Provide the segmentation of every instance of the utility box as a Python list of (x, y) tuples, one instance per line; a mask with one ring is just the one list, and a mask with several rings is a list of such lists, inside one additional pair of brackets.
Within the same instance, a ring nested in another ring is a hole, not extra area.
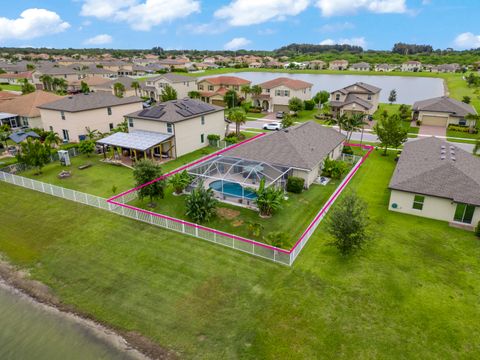
[(71, 164), (70, 158), (69, 156), (69, 152), (66, 150), (59, 150), (58, 152), (60, 163), (64, 166), (70, 166)]

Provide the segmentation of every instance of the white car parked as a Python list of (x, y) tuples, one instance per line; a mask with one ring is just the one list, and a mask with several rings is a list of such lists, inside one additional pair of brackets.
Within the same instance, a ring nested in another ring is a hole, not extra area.
[(263, 128), (265, 130), (280, 130), (282, 127), (281, 123), (277, 122), (272, 122), (264, 125)]

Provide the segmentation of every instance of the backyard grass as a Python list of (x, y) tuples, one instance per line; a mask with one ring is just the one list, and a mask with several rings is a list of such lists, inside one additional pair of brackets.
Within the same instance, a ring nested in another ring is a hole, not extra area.
[(480, 244), (472, 233), (448, 227), (446, 223), (387, 211), (389, 193), (387, 186), (395, 165), (393, 155), (382, 157), (375, 151), (358, 172), (349, 186), (368, 202), (372, 239), (360, 253), (343, 259), (331, 245), (322, 223), (292, 268), (281, 266), (241, 253), (99, 210), (0, 182), (2, 225), (0, 233), (0, 250), (12, 263), (29, 270), (32, 277), (45, 283), (66, 303), (87, 314), (120, 329), (140, 332), (162, 346), (177, 351), (179, 358), (196, 359), (412, 359), (479, 358), (480, 280), (478, 276)]
[(22, 88), (21, 85), (4, 84), (0, 84), (0, 88), (3, 90), (14, 91), (22, 91), (21, 88)]
[(471, 134), (467, 132), (464, 132), (451, 130), (447, 128), (446, 132), (446, 136), (449, 137), (454, 137), (467, 139), (471, 139), (475, 140), (479, 138), (480, 136), (477, 132), (477, 134)]

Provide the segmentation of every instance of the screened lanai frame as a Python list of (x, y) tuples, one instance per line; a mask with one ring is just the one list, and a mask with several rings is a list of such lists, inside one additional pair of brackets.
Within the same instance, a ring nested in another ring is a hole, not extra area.
[(224, 183), (238, 183), (242, 188), (242, 193), (234, 195), (236, 197), (251, 200), (249, 188), (254, 189), (258, 188), (261, 180), (265, 178), (265, 187), (274, 186), (284, 189), (287, 177), (292, 168), (283, 167), (260, 161), (243, 159), (238, 157), (222, 156), (218, 156), (194, 166), (187, 170), (189, 175), (195, 177), (190, 186), (195, 187), (199, 184), (200, 180), (203, 180), (204, 185), (207, 186), (214, 181), (221, 181), (222, 188), (220, 192), (227, 196), (233, 196), (224, 190)]

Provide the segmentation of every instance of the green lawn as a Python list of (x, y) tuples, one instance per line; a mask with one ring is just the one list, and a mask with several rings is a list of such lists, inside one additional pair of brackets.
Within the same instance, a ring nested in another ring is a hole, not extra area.
[(393, 157), (382, 157), (375, 151), (357, 174), (349, 186), (368, 202), (373, 238), (363, 251), (349, 258), (342, 258), (333, 247), (327, 245), (330, 240), (322, 224), (291, 269), (225, 248), (82, 205), (6, 184), (0, 183), (3, 228), (0, 234), (0, 251), (15, 264), (28, 270), (32, 277), (45, 283), (67, 304), (116, 328), (143, 333), (161, 346), (177, 351), (179, 358), (196, 359), (398, 359), (479, 358), (480, 318), (480, 280), (478, 276), (480, 243), (472, 233), (448, 227), (445, 223), (389, 212), (387, 186), (394, 167)]
[(22, 91), (21, 89), (21, 85), (2, 84), (1, 85), (0, 83), (0, 88), (3, 90), (18, 91)]
[[(380, 103), (378, 108), (377, 110), (373, 115), (374, 120), (378, 121), (379, 120), (382, 113), (386, 110), (389, 115), (398, 114), (399, 110), (400, 104), (394, 104)], [(402, 121), (402, 126), (407, 130), (409, 134), (417, 134), (419, 133), (419, 129), (420, 128), (411, 126), (411, 122), (409, 121)], [(409, 137), (413, 137), (411, 138), (417, 137), (417, 135), (409, 135)]]
[(475, 140), (479, 138), (480, 136), (477, 132), (477, 134), (471, 134), (467, 132), (463, 132), (451, 130), (447, 128), (446, 135), (448, 137), (454, 137), (467, 139), (471, 139)]

